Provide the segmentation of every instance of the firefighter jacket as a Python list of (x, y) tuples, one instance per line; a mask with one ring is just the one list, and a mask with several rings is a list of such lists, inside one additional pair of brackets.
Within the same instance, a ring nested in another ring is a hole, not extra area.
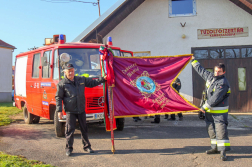
[(194, 68), (199, 75), (206, 81), (206, 86), (205, 90), (206, 94), (206, 98), (204, 104), (201, 108), (202, 109), (206, 112), (211, 113), (224, 113), (228, 112), (229, 104), (228, 100), (229, 95), (231, 92), (230, 86), (227, 80), (224, 75), (218, 76), (214, 76), (214, 74), (210, 72), (203, 68), (197, 60), (193, 60), (192, 63), (193, 68)]
[(79, 114), (83, 112), (85, 112), (85, 87), (93, 87), (97, 86), (103, 82), (105, 82), (105, 79), (100, 77), (99, 79), (86, 78), (86, 77), (75, 76), (74, 78), (74, 82), (70, 81), (69, 79), (65, 78), (60, 81), (57, 86), (57, 91), (55, 96), (56, 102), (56, 112), (62, 112), (62, 102), (63, 100), (64, 107), (64, 111), (67, 113)]

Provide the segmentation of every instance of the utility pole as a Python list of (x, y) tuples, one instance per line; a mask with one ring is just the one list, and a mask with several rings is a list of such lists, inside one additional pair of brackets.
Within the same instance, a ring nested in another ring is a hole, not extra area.
[(99, 1), (101, 0), (97, 0), (98, 7), (99, 13), (99, 18), (100, 16), (100, 6)]

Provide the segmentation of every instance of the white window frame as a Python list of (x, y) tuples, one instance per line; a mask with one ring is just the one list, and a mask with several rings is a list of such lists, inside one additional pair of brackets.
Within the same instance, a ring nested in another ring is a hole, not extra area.
[(196, 8), (196, 0), (192, 0), (193, 2), (193, 13), (185, 14), (172, 14), (172, 0), (169, 0), (169, 17), (176, 17), (191, 16), (196, 16), (197, 15)]
[[(247, 75), (247, 71), (246, 67), (240, 67), (237, 69), (238, 71), (237, 75), (238, 74), (238, 90), (241, 91), (247, 91), (247, 77), (246, 73)], [(243, 72), (244, 76), (245, 77), (241, 77), (239, 74), (241, 74), (239, 72), (240, 70), (244, 70), (244, 74)], [(239, 89), (243, 87), (241, 85), (240, 87), (241, 81), (242, 81), (246, 82), (243, 84), (244, 88), (245, 89)], [(244, 80), (242, 79), (244, 78)]]
[(149, 51), (136, 51), (138, 52), (133, 52), (133, 56), (136, 57), (142, 57), (151, 56), (151, 52)]

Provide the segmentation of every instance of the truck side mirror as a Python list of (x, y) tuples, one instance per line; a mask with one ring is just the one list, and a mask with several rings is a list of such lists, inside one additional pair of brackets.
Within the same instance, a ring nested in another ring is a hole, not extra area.
[(48, 65), (47, 58), (48, 57), (41, 57), (41, 65), (43, 66), (47, 66)]

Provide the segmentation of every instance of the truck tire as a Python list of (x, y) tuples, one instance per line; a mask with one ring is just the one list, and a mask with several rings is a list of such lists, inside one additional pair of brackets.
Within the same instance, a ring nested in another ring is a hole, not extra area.
[(29, 112), (26, 106), (26, 103), (23, 108), (24, 122), (27, 124), (32, 124), (33, 122), (33, 117), (34, 115)]
[(33, 115), (33, 119), (32, 123), (34, 124), (38, 124), (40, 120), (40, 117), (35, 115)]
[(119, 131), (123, 131), (124, 127), (124, 125), (125, 119), (123, 118), (116, 118), (116, 122), (117, 130)]
[(54, 115), (54, 119), (55, 133), (57, 137), (61, 137), (65, 136), (65, 123), (63, 122), (59, 122), (58, 117), (58, 112), (55, 112)]

